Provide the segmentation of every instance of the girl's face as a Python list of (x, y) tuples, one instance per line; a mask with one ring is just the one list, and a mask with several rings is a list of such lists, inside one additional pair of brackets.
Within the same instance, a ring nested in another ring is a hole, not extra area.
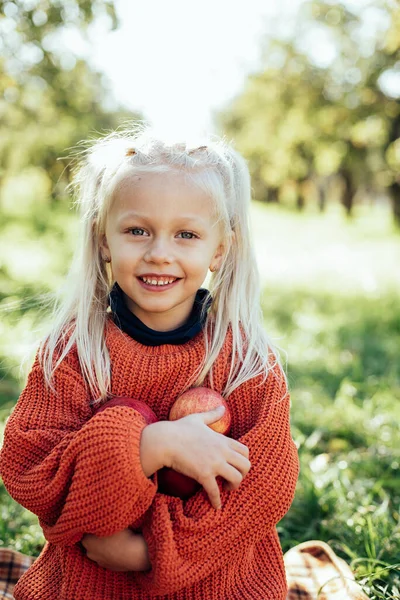
[(223, 242), (221, 227), (215, 223), (212, 200), (202, 191), (186, 182), (180, 173), (147, 173), (131, 176), (119, 185), (109, 212), (104, 236), (101, 241), (103, 255), (111, 258), (112, 275), (123, 291), (128, 307), (141, 321), (154, 330), (165, 331), (174, 329), (185, 323), (192, 309), (196, 293), (203, 283), (209, 268), (218, 268), (222, 261), (226, 246)]

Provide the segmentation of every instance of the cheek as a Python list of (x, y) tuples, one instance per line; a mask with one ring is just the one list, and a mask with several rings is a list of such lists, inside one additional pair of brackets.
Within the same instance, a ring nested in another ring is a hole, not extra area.
[(193, 272), (203, 273), (204, 271), (208, 269), (211, 259), (211, 254), (204, 249), (191, 253), (187, 252), (185, 257), (185, 261), (188, 269), (189, 269)]
[(135, 253), (133, 245), (128, 243), (123, 239), (119, 239), (121, 240), (116, 241), (112, 244), (110, 244), (110, 249), (113, 262), (126, 262), (131, 260), (135, 257), (137, 253)]

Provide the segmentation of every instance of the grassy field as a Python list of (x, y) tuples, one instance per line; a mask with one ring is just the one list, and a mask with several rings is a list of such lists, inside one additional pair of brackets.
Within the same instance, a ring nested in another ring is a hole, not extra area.
[[(356, 209), (356, 219), (348, 221), (333, 207), (326, 215), (285, 213), (254, 203), (252, 218), (258, 259), (263, 281), (263, 305), (266, 329), (276, 344), (287, 352), (287, 370), (291, 388), (293, 436), (298, 446), (301, 462), (301, 473), (293, 506), (278, 527), (284, 551), (301, 541), (316, 539), (327, 541), (337, 553), (350, 563), (360, 583), (371, 600), (400, 598), (400, 534), (399, 517), (400, 495), (400, 459), (398, 413), (400, 398), (400, 290), (399, 263), (400, 235), (393, 231), (388, 211), (384, 208)], [(0, 543), (37, 556), (44, 542), (36, 517), (17, 505), (0, 485)], [(12, 349), (0, 392), (3, 422), (14, 402), (20, 385), (15, 378), (15, 361), (31, 340), (25, 326), (18, 337), (19, 350)], [(39, 327), (34, 310), (27, 322)], [(17, 339), (8, 327), (9, 340)]]
[(303, 540), (322, 539), (352, 566), (357, 578), (370, 598), (400, 598), (400, 534), (399, 517), (400, 495), (400, 439), (397, 413), (400, 400), (400, 276), (399, 263), (400, 235), (393, 231), (389, 214), (386, 209), (359, 210), (354, 221), (347, 221), (335, 207), (326, 216), (281, 214), (256, 203), (253, 214), (258, 260), (264, 281), (263, 302), (266, 328), (276, 343), (288, 353), (287, 371), (291, 386), (293, 435), (299, 449), (301, 473), (294, 502), (289, 512), (278, 526), (284, 551)]

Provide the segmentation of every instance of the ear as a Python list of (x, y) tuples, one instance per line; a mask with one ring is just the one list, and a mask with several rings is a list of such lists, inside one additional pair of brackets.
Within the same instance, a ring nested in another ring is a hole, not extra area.
[(99, 245), (102, 250), (107, 250), (105, 251), (109, 252), (109, 248), (106, 236), (107, 235), (103, 234), (100, 236)]
[(225, 256), (228, 252), (233, 240), (235, 235), (233, 231), (231, 231), (231, 236), (221, 242), (217, 248), (214, 254), (210, 264), (210, 271), (214, 272), (219, 269), (222, 263)]
[(102, 258), (104, 260), (109, 263), (111, 259), (110, 255), (110, 252), (106, 236), (105, 234), (102, 234), (99, 239), (99, 246)]

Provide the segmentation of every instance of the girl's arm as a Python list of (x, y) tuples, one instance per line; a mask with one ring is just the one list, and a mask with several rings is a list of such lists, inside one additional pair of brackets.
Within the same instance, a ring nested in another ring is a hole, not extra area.
[(233, 427), (234, 437), (249, 448), (250, 470), (236, 491), (228, 491), (218, 476), (217, 480), (223, 508), (217, 510), (212, 506), (205, 491), (201, 490), (186, 502), (178, 498), (157, 493), (142, 525), (142, 533), (147, 543), (152, 568), (150, 572), (136, 574), (136, 580), (145, 592), (151, 595), (166, 595), (196, 583), (231, 561), (237, 562), (239, 556), (244, 557), (256, 543), (267, 540), (272, 552), (279, 554), (280, 550), (276, 532), (276, 525), (287, 512), (293, 500), (299, 469), (297, 449), (291, 437), (289, 417), (290, 400), (282, 374), (278, 365), (264, 384), (257, 386), (261, 379), (246, 382), (231, 394), (230, 403), (241, 415), (242, 426)]
[(56, 370), (54, 383), (55, 393), (45, 385), (43, 371), (37, 358), (29, 375), (27, 384), (6, 424), (0, 458), (0, 471), (7, 490), (17, 502), (38, 516), (46, 539), (52, 543), (68, 545), (77, 543), (85, 533), (101, 536), (110, 536), (140, 522), (155, 497), (157, 486), (157, 473), (150, 480), (143, 471), (140, 454), (140, 439), (146, 423), (139, 413), (128, 407), (114, 407), (93, 416), (89, 403), (90, 397), (79, 370), (79, 361), (68, 356)]

